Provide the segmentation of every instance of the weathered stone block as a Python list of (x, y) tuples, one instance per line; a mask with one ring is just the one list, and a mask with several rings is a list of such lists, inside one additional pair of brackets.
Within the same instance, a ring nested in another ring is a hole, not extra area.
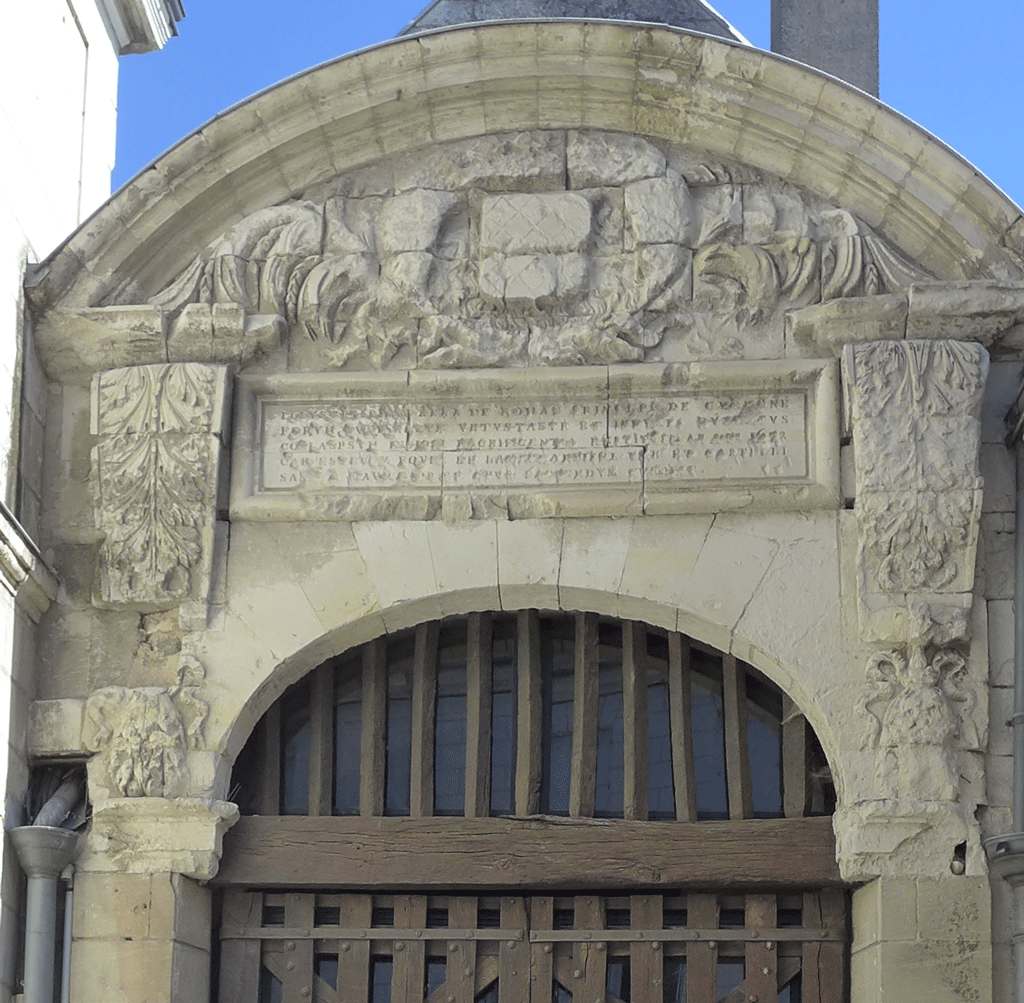
[(84, 750), (82, 735), (84, 701), (77, 699), (60, 699), (56, 700), (37, 700), (32, 702), (29, 709), (28, 735), (30, 755), (41, 757), (80, 755)]

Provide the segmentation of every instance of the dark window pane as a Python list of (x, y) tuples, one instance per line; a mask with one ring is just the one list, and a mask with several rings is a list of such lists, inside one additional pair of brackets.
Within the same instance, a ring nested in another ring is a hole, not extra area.
[(754, 815), (762, 817), (779, 817), (782, 813), (781, 768), (781, 726), (779, 721), (770, 719), (757, 707), (750, 705), (747, 732)]
[(431, 994), (441, 987), (446, 980), (446, 959), (443, 957), (429, 957), (427, 960), (427, 977), (425, 998), (429, 997)]
[(745, 965), (743, 960), (729, 960), (720, 960), (718, 964), (717, 981), (717, 992), (719, 1001), (725, 997), (745, 980)]
[(728, 819), (728, 807), (725, 764), (724, 717), (721, 680), (711, 678), (695, 671), (691, 676), (691, 713), (697, 809), (698, 817), (704, 819)]
[(466, 726), (467, 706), (466, 698), (467, 686), (466, 669), (467, 653), (464, 629), (461, 641), (450, 643), (456, 639), (442, 638), (438, 656), (434, 768), (434, 810), (436, 815), (460, 815), (464, 814), (465, 798)]
[(497, 980), (491, 983), (475, 996), (475, 1003), (498, 1003), (499, 997), (499, 989)]
[(351, 670), (342, 676), (336, 688), (334, 720), (335, 732), (335, 762), (333, 814), (338, 815), (359, 815), (361, 744), (361, 690), (362, 684), (361, 675), (357, 662)]
[(390, 1003), (393, 973), (393, 965), (391, 957), (375, 957), (371, 959), (369, 994), (369, 1003)]
[(748, 668), (746, 672), (746, 689), (748, 716), (747, 734), (754, 814), (760, 817), (782, 817), (782, 779), (781, 756), (782, 730), (782, 697), (779, 689), (755, 670)]
[(719, 915), (719, 929), (742, 928), (745, 922), (745, 913), (743, 909), (729, 908), (721, 908)]
[(670, 722), (669, 695), (667, 679), (667, 666), (659, 665), (648, 672), (648, 754), (649, 760), (648, 783), (649, 819), (675, 819), (675, 813)]
[(573, 998), (572, 993), (556, 981), (553, 985), (553, 999), (554, 1003), (571, 1003)]
[(569, 807), (572, 754), (574, 662), (574, 640), (569, 636), (558, 637), (548, 633), (542, 635), (543, 709), (544, 724), (543, 761), (540, 809), (543, 814), (568, 815)]
[(332, 955), (316, 955), (315, 960), (315, 972), (316, 976), (328, 984), (331, 988), (336, 990), (338, 987), (338, 960), (336, 956)]
[(606, 990), (626, 1003), (630, 1003), (631, 998), (630, 994), (631, 986), (630, 958), (626, 957), (609, 958), (607, 962), (606, 977)]
[(307, 683), (298, 685), (286, 693), (282, 699), (281, 714), (281, 815), (304, 815), (308, 813), (308, 796), (310, 753), (310, 687)]
[(685, 958), (671, 958), (665, 957), (664, 962), (663, 1003), (686, 1003), (687, 998), (686, 989), (686, 963)]
[(233, 786), (228, 799), (237, 804), (241, 815), (253, 815), (259, 813), (259, 788), (261, 752), (259, 739), (265, 724), (261, 721), (250, 737), (236, 760), (232, 776)]
[(259, 1003), (282, 1003), (283, 997), (283, 985), (268, 969), (262, 968), (260, 976)]
[(514, 792), (517, 745), (516, 717), (517, 711), (516, 688), (516, 662), (515, 621), (495, 624), (492, 651), (491, 781), (491, 796), (490, 811), (492, 815), (514, 814)]
[(608, 639), (618, 643), (601, 644), (599, 648), (599, 695), (595, 792), (595, 816), (621, 818), (623, 814), (623, 708), (621, 631), (616, 631), (616, 635)]
[(388, 647), (388, 687), (386, 765), (385, 814), (391, 816), (409, 815), (411, 756), (411, 697), (413, 640), (409, 638)]
[(778, 1003), (802, 1003), (802, 982), (801, 973), (797, 973), (794, 977), (778, 994)]

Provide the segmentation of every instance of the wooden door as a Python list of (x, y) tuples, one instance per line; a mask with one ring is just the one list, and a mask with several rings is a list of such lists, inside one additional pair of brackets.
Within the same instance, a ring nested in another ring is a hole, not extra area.
[(482, 896), (403, 894), (384, 895), (250, 892), (230, 890), (223, 895), (219, 1003), (621, 1003), (741, 1003), (755, 997), (759, 1003), (837, 1003), (843, 999), (846, 976), (847, 905), (845, 893), (719, 895), (700, 893), (665, 893)]

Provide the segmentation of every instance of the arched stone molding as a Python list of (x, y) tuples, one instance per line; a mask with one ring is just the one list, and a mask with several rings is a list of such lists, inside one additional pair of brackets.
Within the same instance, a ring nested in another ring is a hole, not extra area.
[(104, 305), (126, 282), (143, 299), (154, 294), (215, 236), (254, 210), (279, 202), (349, 169), (436, 144), (510, 129), (583, 128), (626, 132), (686, 144), (694, 150), (746, 163), (846, 207), (940, 279), (1021, 279), (1024, 225), (1017, 207), (947, 147), (879, 102), (833, 78), (769, 53), (674, 29), (613, 22), (529, 23), (480, 25), (400, 39), (310, 70), (220, 115), (177, 145), (123, 188), (49, 259), (32, 294), (36, 307)]
[[(832, 766), (840, 799), (865, 779), (854, 748), (862, 725), (853, 706), (862, 681), (842, 624), (853, 616), (840, 595), (835, 515), (786, 519), (708, 516), (489, 523), (390, 523), (341, 526), (236, 526), (233, 535), (228, 598), (220, 630), (207, 632), (193, 654), (205, 667), (210, 712), (207, 746), (219, 760), (208, 775), (209, 795), (226, 797), (229, 768), (261, 714), (288, 687), (325, 659), (381, 634), (447, 615), (534, 607), (591, 611), (681, 631), (746, 660), (767, 675), (794, 699), (818, 734)], [(310, 597), (329, 596), (330, 609)], [(853, 665), (846, 679), (839, 667)]]

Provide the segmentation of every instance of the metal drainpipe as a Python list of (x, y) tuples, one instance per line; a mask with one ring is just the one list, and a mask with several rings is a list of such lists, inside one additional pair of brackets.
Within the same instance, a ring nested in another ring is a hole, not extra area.
[(56, 930), (56, 902), (58, 878), (70, 862), (79, 838), (74, 831), (47, 826), (31, 825), (11, 829), (9, 833), (20, 862), (28, 878), (26, 926), (25, 930), (24, 1003), (52, 1003), (53, 997)]
[(1015, 1003), (1024, 1003), (1024, 418), (1019, 411), (1021, 399), (1024, 394), (1024, 387), (1018, 400), (1011, 436), (1016, 468), (1015, 536), (1014, 665), (1013, 764), (1013, 832), (987, 839), (984, 844), (992, 872), (1004, 878), (1011, 887), (1013, 900), (1013, 962), (1015, 975), (1014, 996)]
[(66, 884), (61, 979), (61, 1003), (69, 1003), (70, 997), (70, 962), (72, 942), (72, 930), (75, 868), (73, 863), (69, 863), (62, 873), (62, 878)]

